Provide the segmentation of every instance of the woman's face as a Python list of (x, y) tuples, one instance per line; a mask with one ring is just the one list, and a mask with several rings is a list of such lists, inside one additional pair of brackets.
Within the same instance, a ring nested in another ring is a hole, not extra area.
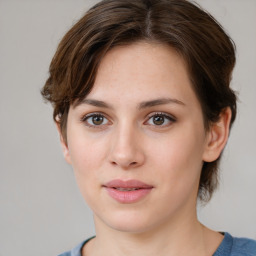
[(96, 225), (104, 225), (114, 229), (129, 232), (142, 232), (183, 219), (195, 214), (196, 201), (201, 168), (207, 150), (208, 136), (204, 129), (203, 116), (199, 101), (192, 89), (190, 80), (183, 60), (173, 49), (163, 45), (140, 42), (127, 46), (117, 47), (109, 51), (100, 64), (94, 87), (81, 104), (71, 107), (68, 115), (66, 159), (73, 167), (77, 182), (83, 196), (93, 211), (95, 216)]

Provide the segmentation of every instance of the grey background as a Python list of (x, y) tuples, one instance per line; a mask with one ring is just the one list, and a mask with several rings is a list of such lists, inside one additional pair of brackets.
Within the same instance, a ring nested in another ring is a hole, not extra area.
[[(58, 137), (52, 118), (52, 107), (43, 103), (39, 92), (47, 77), (48, 67), (57, 45), (67, 29), (91, 6), (98, 1), (74, 0), (0, 0), (0, 155), (0, 256), (12, 256), (16, 255), (33, 256), (55, 255), (72, 247), (84, 239), (94, 234), (92, 214), (81, 197), (75, 183), (71, 168), (65, 163), (60, 149)], [(199, 207), (199, 217), (203, 223), (218, 231), (228, 231), (237, 236), (246, 236), (256, 239), (256, 188), (255, 184), (256, 176), (256, 84), (256, 0), (198, 0), (198, 2), (214, 15), (224, 26), (236, 43), (238, 55), (238, 59), (233, 78), (232, 87), (239, 92), (240, 97), (238, 116), (223, 157), (221, 169), (221, 182), (220, 187), (210, 203), (204, 207)]]

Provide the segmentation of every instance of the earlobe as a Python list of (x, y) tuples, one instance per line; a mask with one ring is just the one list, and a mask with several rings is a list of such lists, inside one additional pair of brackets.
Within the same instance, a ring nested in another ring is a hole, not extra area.
[(206, 145), (205, 150), (203, 156), (203, 161), (207, 162), (211, 162), (215, 161), (219, 157), (225, 146), (227, 142), (229, 134), (229, 130), (231, 117), (232, 116), (231, 109), (227, 106), (221, 113), (219, 117), (219, 120), (211, 125), (209, 132), (208, 130)]
[(71, 164), (70, 154), (69, 153), (69, 149), (67, 144), (63, 137), (59, 123), (56, 122), (56, 124), (57, 130), (59, 134), (60, 140), (61, 145), (64, 157), (67, 163)]

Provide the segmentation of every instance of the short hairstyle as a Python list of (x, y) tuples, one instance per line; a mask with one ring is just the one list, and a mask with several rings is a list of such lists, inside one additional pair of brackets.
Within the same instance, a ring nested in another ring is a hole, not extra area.
[[(236, 95), (230, 87), (231, 76), (235, 63), (235, 46), (232, 40), (217, 21), (212, 16), (197, 5), (185, 0), (103, 0), (90, 9), (64, 36), (60, 43), (50, 65), (49, 76), (41, 92), (44, 98), (52, 103), (54, 108), (53, 115), (54, 120), (59, 124), (63, 137), (66, 142), (66, 126), (69, 109), (72, 104), (82, 101), (92, 89), (100, 62), (107, 52), (115, 46), (127, 45), (140, 41), (144, 41), (165, 44), (175, 49), (185, 61), (193, 89), (202, 107), (205, 129), (209, 129), (211, 124), (217, 121), (223, 109), (229, 107), (232, 113), (231, 126), (236, 116)], [(201, 200), (207, 202), (218, 185), (218, 171), (219, 157), (216, 161), (204, 163), (201, 172), (198, 196)]]

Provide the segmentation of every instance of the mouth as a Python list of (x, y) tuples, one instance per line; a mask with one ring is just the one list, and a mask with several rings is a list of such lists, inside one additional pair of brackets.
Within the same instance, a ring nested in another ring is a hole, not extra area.
[(115, 189), (119, 191), (133, 191), (141, 189), (139, 188), (126, 188), (116, 187), (118, 188), (113, 187), (113, 189)]
[(137, 180), (129, 180), (125, 181), (121, 180), (113, 180), (102, 186), (106, 189), (106, 190), (111, 198), (120, 203), (133, 203), (137, 202), (141, 200), (146, 196), (149, 195), (153, 188), (153, 186)]

